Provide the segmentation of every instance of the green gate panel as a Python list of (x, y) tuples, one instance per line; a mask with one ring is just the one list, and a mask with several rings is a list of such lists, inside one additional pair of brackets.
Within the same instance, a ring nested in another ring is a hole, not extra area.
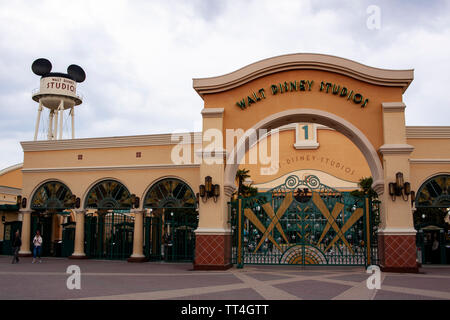
[(134, 218), (135, 217), (129, 216), (122, 212), (113, 212), (96, 216), (86, 216), (85, 221), (85, 252), (88, 257), (98, 259), (121, 260), (127, 259), (131, 256), (133, 248)]
[(260, 193), (254, 197), (240, 198), (230, 203), (233, 237), (233, 262), (241, 267), (245, 264), (350, 265), (359, 265), (364, 266), (377, 263), (377, 249), (375, 240), (374, 225), (371, 207), (378, 208), (369, 198), (356, 197), (321, 184), (318, 178), (314, 176), (309, 176), (302, 180), (295, 176), (289, 176), (284, 184), (264, 193)]

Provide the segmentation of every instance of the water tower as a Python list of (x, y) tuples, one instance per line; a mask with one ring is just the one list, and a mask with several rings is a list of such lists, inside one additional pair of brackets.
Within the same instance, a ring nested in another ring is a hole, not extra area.
[(76, 65), (70, 65), (67, 69), (67, 74), (63, 73), (51, 72), (52, 66), (51, 62), (43, 57), (34, 61), (32, 65), (32, 71), (37, 75), (41, 76), (39, 90), (34, 91), (32, 95), (32, 99), (39, 103), (38, 112), (35, 129), (34, 140), (37, 140), (38, 133), (41, 120), (41, 115), (44, 107), (49, 110), (48, 120), (47, 139), (50, 140), (62, 139), (63, 133), (63, 118), (65, 110), (69, 110), (71, 118), (71, 133), (72, 139), (75, 138), (74, 121), (74, 107), (82, 103), (82, 98), (77, 93), (77, 84), (85, 81), (86, 75), (83, 69)]

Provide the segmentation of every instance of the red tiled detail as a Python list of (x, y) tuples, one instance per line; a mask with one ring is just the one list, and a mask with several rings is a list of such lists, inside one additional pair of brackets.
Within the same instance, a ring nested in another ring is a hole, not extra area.
[(194, 264), (198, 266), (223, 266), (227, 265), (231, 263), (231, 235), (196, 235), (196, 243)]
[(380, 263), (383, 267), (388, 268), (417, 268), (416, 256), (417, 258), (416, 249), (416, 239), (415, 235), (379, 235), (378, 248)]

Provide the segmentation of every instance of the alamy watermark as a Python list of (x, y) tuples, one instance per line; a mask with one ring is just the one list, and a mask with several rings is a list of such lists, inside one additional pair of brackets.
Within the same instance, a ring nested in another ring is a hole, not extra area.
[(81, 270), (79, 266), (75, 265), (71, 265), (67, 267), (66, 273), (71, 275), (67, 279), (66, 283), (67, 289), (72, 290), (76, 289), (79, 290), (81, 289)]
[[(256, 130), (251, 128), (246, 131), (242, 129), (225, 129), (225, 138), (222, 131), (217, 129), (212, 128), (204, 131), (201, 137), (192, 135), (191, 133), (173, 133), (170, 141), (178, 143), (172, 148), (171, 155), (172, 164), (183, 165), (198, 164), (202, 163), (210, 165), (215, 164), (222, 164), (226, 161), (227, 164), (260, 164), (260, 175), (270, 175), (278, 173), (280, 147), (279, 138), (279, 131), (276, 129), (269, 131), (265, 129)], [(191, 149), (194, 144), (194, 150)]]
[(370, 265), (365, 272), (371, 274), (367, 280), (366, 285), (369, 290), (380, 289), (381, 289), (381, 271), (379, 267), (374, 265)]
[(381, 28), (381, 9), (379, 6), (375, 5), (369, 5), (366, 10), (366, 13), (370, 16), (368, 16), (366, 21), (366, 25), (369, 30), (380, 30)]

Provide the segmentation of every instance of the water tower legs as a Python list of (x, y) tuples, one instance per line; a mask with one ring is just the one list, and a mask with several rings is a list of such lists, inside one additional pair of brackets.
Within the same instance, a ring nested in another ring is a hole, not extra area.
[(72, 135), (72, 139), (75, 139), (75, 134), (74, 119), (74, 107), (72, 107), (70, 112), (71, 116), (71, 123)]
[(43, 109), (42, 103), (39, 99), (39, 104), (37, 118), (35, 128), (34, 141), (38, 140), (37, 139), (39, 128), (41, 114)]
[(62, 139), (63, 131), (63, 124), (64, 106), (64, 102), (62, 99), (59, 108), (60, 119), (59, 126), (59, 138), (57, 139), (61, 140)]
[(54, 113), (54, 109), (50, 110), (49, 115), (48, 134), (47, 136), (48, 140), (52, 140), (53, 138), (53, 125)]

